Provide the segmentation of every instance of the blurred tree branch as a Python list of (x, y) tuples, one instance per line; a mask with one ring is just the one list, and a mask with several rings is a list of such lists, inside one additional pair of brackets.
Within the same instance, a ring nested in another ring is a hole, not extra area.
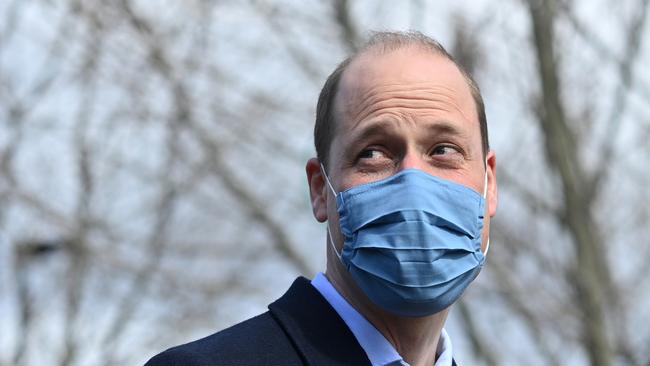
[(638, 10), (629, 25), (629, 29), (625, 32), (628, 36), (626, 47), (622, 61), (618, 64), (620, 82), (613, 97), (614, 102), (612, 110), (607, 119), (606, 130), (599, 151), (601, 151), (601, 160), (588, 185), (588, 195), (591, 197), (597, 196), (603, 185), (603, 181), (606, 181), (612, 169), (612, 160), (616, 157), (615, 148), (618, 136), (622, 126), (623, 117), (628, 105), (628, 91), (632, 86), (632, 82), (634, 79), (634, 65), (639, 55), (642, 36), (647, 17), (649, 0), (640, 0)]
[(93, 168), (92, 154), (87, 135), (93, 114), (97, 88), (95, 74), (102, 56), (103, 46), (103, 26), (97, 17), (90, 13), (88, 17), (89, 31), (86, 40), (85, 55), (80, 73), (81, 87), (84, 91), (80, 104), (74, 128), (73, 144), (76, 148), (77, 162), (78, 185), (80, 189), (75, 215), (77, 226), (72, 234), (72, 239), (66, 249), (69, 262), (65, 281), (66, 307), (63, 334), (64, 348), (61, 362), (62, 366), (72, 365), (77, 361), (79, 344), (78, 335), (80, 306), (84, 293), (89, 261), (88, 234), (91, 229), (92, 205), (92, 199), (95, 192), (95, 186), (92, 168)]
[(333, 3), (336, 23), (341, 31), (342, 41), (350, 54), (356, 51), (359, 43), (359, 36), (352, 19), (349, 8), (350, 4), (348, 0), (334, 0)]
[(313, 66), (316, 64), (293, 40), (293, 36), (289, 35), (282, 18), (277, 14), (280, 10), (269, 3), (264, 1), (253, 1), (254, 6), (273, 33), (275, 33), (278, 39), (296, 65), (302, 72), (312, 83), (316, 84), (320, 83), (321, 73)]
[[(143, 41), (153, 67), (167, 83), (175, 105), (175, 114), (170, 121), (170, 126), (174, 129), (169, 132), (170, 143), (175, 143), (179, 133), (183, 130), (189, 132), (206, 152), (206, 162), (216, 177), (220, 179), (224, 186), (247, 210), (253, 220), (263, 225), (270, 233), (273, 240), (273, 246), (291, 263), (302, 273), (311, 273), (310, 269), (293, 248), (290, 240), (283, 228), (270, 217), (263, 206), (245, 190), (243, 185), (235, 181), (234, 175), (229, 170), (228, 166), (220, 163), (220, 150), (215, 142), (211, 139), (212, 134), (205, 130), (196, 123), (191, 107), (192, 103), (187, 88), (178, 76), (181, 71), (174, 69), (173, 64), (163, 47), (164, 43), (151, 24), (134, 12), (128, 1), (122, 1), (122, 9), (124, 14)], [(151, 254), (151, 265), (145, 266), (137, 277), (125, 299), (137, 299), (137, 293), (147, 288), (159, 263), (162, 252), (162, 237), (153, 236), (150, 245), (156, 244), (157, 251)], [(105, 340), (116, 339), (123, 330), (135, 308), (135, 301), (131, 300), (117, 308), (123, 309), (111, 328), (106, 334)], [(163, 233), (168, 219), (158, 221), (154, 233)], [(178, 156), (177, 148), (170, 149), (169, 158)], [(170, 210), (161, 206), (156, 212), (163, 213)], [(174, 165), (169, 160), (164, 166), (168, 169)], [(110, 356), (114, 352), (109, 352), (106, 364), (111, 364)], [(170, 202), (170, 194), (165, 194), (165, 202)], [(106, 349), (111, 350), (110, 343)]]
[(588, 182), (584, 168), (579, 161), (576, 150), (579, 144), (569, 126), (562, 101), (557, 66), (557, 56), (555, 52), (554, 26), (556, 3), (552, 0), (527, 0), (532, 22), (532, 33), (534, 37), (534, 46), (537, 55), (542, 94), (537, 118), (544, 137), (547, 158), (561, 180), (565, 206), (566, 226), (574, 241), (576, 252), (575, 282), (578, 293), (576, 300), (583, 313), (583, 334), (585, 345), (591, 364), (598, 366), (611, 364), (611, 347), (607, 338), (608, 334), (605, 318), (605, 305), (609, 294), (613, 294), (608, 265), (604, 258), (604, 248), (592, 217), (591, 208), (594, 200), (584, 190)]
[(478, 360), (482, 360), (489, 366), (499, 365), (498, 359), (495, 352), (485, 344), (484, 339), (485, 339), (484, 335), (480, 333), (477, 325), (474, 319), (473, 313), (466, 302), (462, 299), (453, 306), (461, 313), (461, 318), (464, 324), (463, 330), (467, 333), (474, 352)]
[[(630, 61), (626, 57), (631, 50), (630, 46), (633, 42), (633, 35), (628, 41), (626, 55), (620, 56), (616, 55), (612, 48), (599, 38), (592, 32), (588, 28), (577, 16), (572, 10), (570, 1), (563, 0), (557, 2), (558, 16), (565, 17), (576, 32), (580, 36), (593, 48), (596, 53), (604, 59), (618, 65), (620, 70), (624, 70)], [(650, 86), (640, 78), (630, 79), (630, 89), (638, 92), (643, 99), (650, 102)], [(641, 30), (645, 21), (643, 19), (647, 10), (647, 0), (640, 0), (636, 19), (629, 25), (632, 32)]]
[[(524, 2), (533, 38), (522, 32), (506, 6), (482, 8), (480, 17), (462, 17), (464, 7), (413, 1), (398, 13), (392, 5), (336, 0), (324, 3), (234, 2), (179, 2), (160, 7), (126, 0), (116, 3), (70, 0), (62, 3), (13, 1), (1, 6), (0, 63), (0, 225), (10, 244), (12, 256), (8, 261), (17, 283), (6, 298), (16, 305), (15, 331), (0, 331), (9, 354), (0, 358), (19, 365), (57, 358), (64, 364), (141, 364), (146, 353), (185, 340), (212, 325), (236, 320), (241, 314), (227, 314), (221, 305), (232, 300), (253, 303), (273, 294), (273, 285), (261, 288), (251, 272), (219, 268), (222, 263), (274, 264), (288, 274), (313, 272), (299, 244), (313, 241), (317, 227), (305, 231), (301, 220), (308, 212), (304, 194), (285, 173), (301, 169), (313, 120), (313, 101), (303, 97), (317, 93), (327, 70), (344, 52), (353, 51), (367, 27), (388, 22), (407, 26), (449, 17), (453, 55), (473, 73), (480, 73), (485, 92), (504, 87), (504, 95), (485, 93), (491, 120), (500, 137), (492, 142), (506, 163), (499, 166), (501, 206), (492, 227), (493, 250), (487, 274), (494, 281), (479, 285), (481, 321), (472, 302), (460, 303), (456, 313), (477, 362), (560, 364), (559, 355), (568, 350), (589, 358), (638, 365), (647, 364), (643, 341), (648, 334), (629, 334), (642, 319), (643, 295), (626, 296), (644, 283), (648, 267), (641, 264), (630, 274), (611, 253), (619, 247), (634, 248), (638, 263), (649, 253), (642, 243), (649, 214), (643, 192), (649, 177), (642, 163), (648, 124), (637, 101), (650, 100), (643, 64), (648, 0), (637, 0), (622, 7), (635, 9), (629, 19), (621, 17), (622, 53), (598, 37), (596, 20), (576, 16), (583, 3), (531, 0)], [(611, 99), (612, 109), (571, 117), (573, 109), (590, 111), (589, 103), (562, 95), (577, 80), (590, 79), (565, 66), (577, 53), (587, 69), (614, 67), (614, 86), (598, 84)], [(513, 337), (488, 326), (506, 314), (521, 331)], [(586, 163), (595, 146), (609, 152), (598, 168), (588, 170)], [(569, 47), (576, 38), (596, 55)], [(600, 137), (600, 130), (609, 139), (590, 143), (582, 133)], [(40, 342), (48, 337), (58, 341), (45, 350)], [(534, 354), (516, 355), (521, 343)], [(494, 72), (499, 63), (508, 67), (504, 75)], [(289, 70), (286, 75), (271, 75), (267, 70)], [(47, 327), (48, 321), (64, 324), (53, 331)], [(526, 109), (534, 93), (534, 108)], [(296, 218), (286, 227), (285, 217)], [(538, 58), (538, 70), (529, 69)], [(520, 87), (512, 93), (509, 83)], [(90, 316), (97, 324), (85, 324)]]

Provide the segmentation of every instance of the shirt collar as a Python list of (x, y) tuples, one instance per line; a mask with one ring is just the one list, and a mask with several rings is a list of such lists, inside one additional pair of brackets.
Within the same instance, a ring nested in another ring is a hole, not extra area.
[[(408, 365), (402, 358), (389, 341), (369, 322), (345, 300), (331, 284), (323, 273), (318, 273), (311, 283), (334, 309), (347, 325), (367, 355), (370, 361), (373, 366), (402, 365)], [(442, 329), (436, 352), (437, 354), (437, 360), (434, 366), (452, 366), (452, 348), (451, 341), (446, 331)]]

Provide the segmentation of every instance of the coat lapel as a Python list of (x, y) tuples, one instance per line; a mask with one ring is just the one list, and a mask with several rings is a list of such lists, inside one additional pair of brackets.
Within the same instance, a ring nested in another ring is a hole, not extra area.
[(335, 311), (305, 277), (299, 277), (281, 298), (268, 306), (271, 314), (285, 331), (307, 365), (371, 365), (364, 351), (348, 327)]
[[(298, 277), (282, 297), (269, 305), (270, 312), (291, 340), (306, 365), (371, 365), (363, 349), (345, 323), (331, 306), (310, 283), (305, 277)], [(457, 366), (455, 360), (452, 360), (452, 365)]]

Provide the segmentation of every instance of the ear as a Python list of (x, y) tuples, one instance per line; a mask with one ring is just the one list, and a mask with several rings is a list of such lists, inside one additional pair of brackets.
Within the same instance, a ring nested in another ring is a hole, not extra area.
[(320, 162), (317, 158), (310, 158), (306, 165), (306, 172), (310, 195), (310, 199), (314, 216), (318, 222), (325, 222), (327, 219), (327, 189), (325, 179), (322, 172)]
[(487, 196), (488, 206), (488, 213), (490, 217), (493, 217), (496, 213), (498, 202), (498, 192), (496, 172), (496, 155), (494, 151), (489, 151), (487, 156), (488, 184)]

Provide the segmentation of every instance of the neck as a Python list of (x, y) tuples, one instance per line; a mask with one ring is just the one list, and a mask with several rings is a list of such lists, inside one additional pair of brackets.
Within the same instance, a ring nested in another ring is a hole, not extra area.
[(405, 361), (414, 366), (427, 365), (434, 365), (436, 353), (441, 331), (448, 313), (448, 309), (429, 316), (413, 318), (396, 316), (381, 309), (372, 303), (356, 284), (331, 250), (327, 250), (328, 255), (326, 275), (337, 291), (389, 341)]

